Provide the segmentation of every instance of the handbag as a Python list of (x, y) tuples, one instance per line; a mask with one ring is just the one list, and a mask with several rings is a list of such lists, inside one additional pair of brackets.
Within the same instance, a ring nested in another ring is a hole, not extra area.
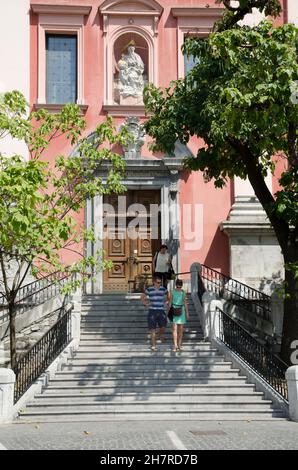
[(180, 306), (174, 307), (173, 304), (170, 308), (169, 313), (171, 312), (171, 316), (174, 317), (174, 316), (176, 317), (181, 315), (182, 313), (182, 306)]
[(173, 309), (171, 306), (170, 308), (167, 315), (169, 320), (172, 322), (173, 320)]
[(167, 279), (170, 280), (174, 279), (175, 277), (175, 272), (173, 268), (172, 263), (169, 267), (167, 274)]

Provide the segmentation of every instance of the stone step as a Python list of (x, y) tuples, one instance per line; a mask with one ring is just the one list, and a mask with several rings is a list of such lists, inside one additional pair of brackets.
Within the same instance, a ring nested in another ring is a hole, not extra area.
[(122, 400), (128, 402), (133, 402), (140, 399), (144, 400), (153, 401), (159, 400), (168, 402), (172, 399), (177, 400), (183, 400), (192, 402), (193, 400), (197, 401), (204, 402), (209, 400), (213, 402), (222, 402), (229, 401), (238, 402), (247, 401), (252, 402), (262, 399), (264, 393), (260, 392), (252, 393), (248, 391), (240, 391), (236, 392), (228, 390), (224, 392), (201, 391), (197, 390), (181, 392), (159, 392), (152, 388), (152, 391), (146, 392), (147, 391), (119, 393), (115, 391), (111, 393), (95, 391), (86, 391), (82, 390), (79, 392), (76, 390), (72, 391), (66, 390), (64, 393), (53, 391), (49, 394), (47, 389), (44, 393), (35, 395), (35, 399), (44, 401), (45, 400), (53, 399), (59, 403), (64, 403), (66, 396), (68, 400), (86, 400), (84, 399), (99, 401), (113, 401)]
[(144, 386), (149, 387), (154, 387), (157, 385), (165, 385), (177, 388), (176, 387), (187, 384), (195, 386), (201, 384), (212, 384), (228, 386), (233, 383), (239, 385), (245, 384), (247, 379), (241, 376), (227, 377), (226, 374), (222, 374), (223, 377), (218, 377), (207, 375), (203, 378), (202, 374), (199, 376), (188, 378), (172, 378), (174, 377), (167, 378), (163, 377), (151, 378), (134, 378), (130, 379), (126, 378), (113, 379), (109, 377), (105, 379), (85, 376), (73, 377), (57, 375), (51, 380), (50, 384), (54, 386), (61, 384), (68, 384), (72, 386), (80, 386), (101, 385), (105, 388), (114, 387), (120, 388), (124, 386), (131, 387)]
[[(120, 304), (118, 305), (110, 305), (82, 306), (81, 311), (84, 316), (95, 315), (93, 316), (104, 314), (104, 313), (109, 314), (119, 314), (119, 316), (124, 315), (128, 315), (129, 313), (133, 317), (137, 315), (147, 315), (148, 311), (148, 308), (146, 308), (141, 305), (137, 304), (133, 304), (127, 305)], [(196, 317), (198, 316), (194, 308), (188, 306), (188, 310), (191, 316)], [(167, 308), (164, 309), (167, 311)]]
[[(80, 347), (103, 347), (108, 344), (113, 344), (117, 343), (121, 348), (130, 347), (128, 346), (143, 348), (148, 351), (150, 346), (150, 335), (139, 335), (131, 337), (127, 337), (109, 338), (104, 335), (93, 334), (87, 333), (88, 334), (81, 333)], [(165, 341), (163, 344), (159, 338), (157, 340), (157, 348), (162, 351), (163, 345), (166, 349), (172, 347), (173, 340), (171, 335), (167, 335), (169, 336), (165, 336)], [(202, 337), (196, 336), (191, 338), (187, 338), (183, 337), (183, 349), (186, 345), (193, 344), (201, 344), (204, 342)]]
[[(138, 325), (131, 325), (127, 324), (127, 322), (125, 326), (118, 326), (120, 325), (115, 326), (110, 324), (104, 325), (99, 322), (87, 322), (86, 324), (82, 324), (82, 330), (85, 332), (89, 330), (94, 331), (100, 332), (100, 331), (111, 334), (113, 336), (119, 333), (128, 333), (132, 332), (136, 334), (137, 333), (147, 333), (148, 327), (147, 329), (147, 324), (142, 325), (136, 324)], [(198, 330), (191, 326), (184, 328), (184, 334), (190, 333), (191, 334), (196, 334), (203, 330)], [(172, 332), (167, 332), (170, 333)]]
[[(144, 331), (148, 332), (148, 325), (147, 321), (136, 321), (132, 322), (128, 321), (128, 322), (124, 321), (124, 322), (115, 321), (115, 322), (107, 320), (100, 321), (96, 320), (98, 321), (93, 321), (81, 322), (81, 328), (83, 331), (87, 328), (95, 329), (100, 329), (105, 331), (109, 331), (112, 333), (133, 331), (136, 332), (144, 332)], [(190, 330), (194, 332), (198, 332), (202, 333), (202, 331), (199, 323), (198, 322), (189, 324), (185, 327), (184, 326), (184, 331)], [(168, 322), (167, 328), (171, 331), (171, 326)]]
[[(120, 302), (119, 305), (106, 305), (86, 306), (82, 305), (81, 311), (84, 316), (95, 315), (93, 316), (104, 314), (104, 313), (109, 314), (113, 314), (126, 315), (130, 314), (132, 316), (143, 315), (141, 314), (147, 315), (148, 311), (148, 307), (144, 307), (139, 304), (132, 304), (124, 305)], [(188, 310), (191, 316), (198, 317), (198, 315), (194, 307), (188, 305)], [(164, 309), (166, 312), (169, 308), (165, 305)]]
[(187, 394), (191, 393), (198, 394), (233, 394), (248, 394), (252, 395), (257, 394), (264, 395), (260, 392), (255, 392), (255, 387), (253, 384), (241, 383), (230, 381), (226, 384), (217, 383), (207, 383), (195, 384), (191, 383), (187, 384), (179, 385), (164, 384), (156, 383), (152, 386), (148, 386), (147, 384), (135, 385), (124, 384), (116, 388), (113, 386), (107, 386), (104, 384), (93, 384), (87, 385), (84, 383), (81, 385), (59, 385), (53, 384), (51, 380), (42, 394), (65, 394), (68, 396), (74, 393), (94, 393), (98, 396), (105, 394), (112, 395), (117, 394), (121, 394), (125, 395), (130, 394), (145, 395), (166, 393), (171, 395), (174, 393)]
[[(114, 332), (110, 331), (100, 328), (96, 328), (88, 327), (90, 328), (85, 328), (81, 330), (81, 336), (83, 339), (86, 338), (86, 335), (90, 335), (92, 337), (100, 339), (109, 337), (113, 341), (117, 341), (123, 339), (128, 340), (137, 338), (141, 340), (145, 337), (147, 337), (148, 333), (146, 329), (141, 329), (136, 333), (134, 329), (130, 329), (130, 331), (124, 332), (120, 331)], [(183, 340), (190, 339), (195, 339), (203, 341), (203, 335), (201, 331), (191, 332), (185, 331), (183, 335)], [(172, 338), (172, 334), (169, 330), (165, 332), (165, 337), (170, 339)]]
[(253, 410), (245, 411), (237, 409), (230, 410), (209, 412), (208, 411), (182, 412), (177, 411), (171, 413), (160, 411), (157, 413), (145, 412), (135, 413), (127, 413), (119, 410), (111, 412), (96, 412), (92, 411), (92, 413), (84, 412), (78, 414), (59, 412), (48, 412), (47, 414), (39, 412), (33, 412), (23, 415), (21, 413), (17, 421), (27, 423), (41, 423), (46, 422), (50, 423), (67, 422), (103, 422), (118, 421), (116, 422), (138, 421), (142, 422), (147, 421), (178, 421), (264, 421), (279, 421), (284, 422), (286, 419), (281, 412), (272, 410), (264, 411), (259, 411)]
[(242, 377), (234, 372), (228, 373), (212, 372), (206, 373), (202, 372), (188, 373), (181, 374), (181, 376), (173, 374), (164, 374), (162, 375), (158, 373), (144, 374), (135, 375), (131, 374), (127, 375), (123, 374), (123, 376), (115, 374), (105, 374), (105, 375), (96, 373), (92, 374), (86, 373), (64, 372), (57, 372), (52, 382), (57, 383), (58, 381), (71, 382), (78, 384), (86, 383), (102, 383), (100, 384), (119, 386), (126, 384), (131, 386), (138, 385), (154, 385), (155, 383), (175, 385), (195, 382), (196, 383), (207, 383), (210, 381), (223, 381), (226, 385), (230, 380), (234, 380), (245, 383), (247, 377)]
[(181, 400), (175, 400), (174, 398), (169, 402), (160, 400), (152, 401), (140, 401), (128, 402), (119, 400), (114, 402), (108, 401), (91, 401), (65, 400), (61, 403), (56, 403), (56, 400), (37, 400), (33, 403), (28, 403), (26, 410), (22, 413), (26, 414), (32, 411), (46, 412), (52, 409), (56, 411), (63, 410), (66, 412), (72, 412), (101, 411), (111, 411), (116, 410), (134, 413), (142, 412), (171, 411), (187, 411), (192, 412), (205, 410), (208, 411), (224, 411), (238, 407), (242, 409), (242, 411), (251, 409), (265, 411), (272, 410), (271, 401), (257, 400), (253, 402), (242, 400), (242, 403), (234, 403), (229, 400), (215, 403), (209, 400), (197, 402)]
[[(127, 317), (116, 315), (112, 316), (106, 315), (105, 316), (89, 317), (81, 317), (81, 325), (84, 326), (88, 324), (100, 323), (101, 324), (114, 326), (122, 326), (127, 327), (134, 326), (140, 326), (148, 328), (147, 315), (142, 315), (138, 317), (134, 317), (128, 316)], [(194, 329), (202, 329), (198, 318), (190, 318), (190, 321), (187, 320), (186, 327), (190, 327)], [(169, 320), (167, 325), (170, 325)]]
[(113, 363), (117, 363), (125, 358), (126, 363), (130, 362), (134, 364), (147, 364), (159, 362), (165, 364), (174, 363), (179, 365), (185, 363), (185, 361), (190, 362), (191, 359), (198, 362), (202, 359), (206, 358), (210, 359), (214, 358), (223, 359), (223, 356), (217, 351), (201, 351), (198, 353), (194, 352), (184, 353), (174, 353), (169, 350), (167, 353), (161, 351), (153, 352), (149, 350), (147, 352), (143, 352), (138, 355), (127, 352), (120, 353), (118, 352), (112, 353), (112, 352), (100, 355), (92, 354), (94, 355), (82, 358), (76, 356), (71, 360), (80, 359), (88, 363), (92, 362), (92, 357), (95, 363), (101, 364), (105, 362)]
[(170, 403), (175, 404), (193, 405), (200, 404), (206, 406), (210, 404), (232, 404), (235, 406), (244, 406), (248, 404), (272, 408), (270, 401), (264, 401), (258, 396), (254, 397), (250, 396), (203, 396), (193, 395), (195, 396), (168, 394), (164, 396), (157, 395), (149, 396), (122, 396), (120, 395), (110, 396), (105, 395), (101, 396), (92, 396), (88, 395), (80, 396), (69, 396), (71, 397), (53, 395), (41, 396), (36, 396), (34, 402), (27, 404), (31, 408), (36, 405), (40, 407), (49, 406), (53, 407), (65, 405), (66, 406), (74, 406), (81, 407), (89, 405), (93, 406), (95, 405), (110, 404), (115, 407), (118, 404), (128, 404), (143, 403), (144, 406), (158, 403), (166, 406)]
[(79, 364), (71, 364), (63, 366), (61, 372), (67, 372), (71, 371), (75, 373), (81, 372), (84, 373), (95, 372), (102, 376), (113, 373), (119, 376), (124, 374), (131, 375), (143, 375), (145, 376), (153, 372), (158, 373), (162, 376), (166, 374), (173, 374), (177, 373), (177, 376), (185, 372), (212, 371), (225, 372), (225, 371), (230, 372), (230, 365), (223, 364), (221, 365), (216, 363), (214, 364), (206, 364), (198, 365), (188, 364), (181, 366), (178, 371), (174, 364), (168, 365), (165, 372), (164, 364), (160, 364), (142, 365), (142, 371), (136, 371), (134, 364), (122, 364), (108, 365), (98, 364), (94, 365), (90, 364), (85, 365)]
[[(217, 359), (222, 362), (224, 359), (224, 357), (219, 355), (218, 351), (208, 350), (184, 350), (180, 352), (172, 352), (164, 343), (160, 347), (160, 351), (152, 352), (149, 348), (136, 351), (128, 351), (123, 349), (114, 350), (116, 351), (96, 350), (90, 348), (89, 352), (84, 350), (75, 353), (72, 359), (79, 360), (90, 360), (101, 361), (105, 358), (111, 358), (115, 357), (128, 358), (130, 357), (135, 358), (144, 357), (148, 358), (152, 356), (157, 357), (161, 357), (160, 354), (166, 359), (170, 360), (176, 358), (186, 359), (195, 361), (195, 363), (200, 362), (206, 362), (206, 353), (209, 352), (210, 353), (209, 357), (214, 360), (214, 356), (219, 358)], [(217, 355), (215, 354), (217, 351)]]
[[(86, 354), (94, 353), (95, 355), (98, 353), (102, 354), (109, 353), (120, 353), (129, 352), (133, 354), (148, 353), (148, 345), (140, 344), (136, 344), (132, 345), (128, 344), (120, 344), (116, 343), (111, 345), (111, 342), (101, 343), (95, 343), (91, 340), (85, 340), (80, 342), (80, 347), (78, 351), (74, 353), (75, 357)], [(217, 349), (212, 349), (209, 344), (201, 343), (190, 345), (187, 343), (183, 346), (183, 350), (179, 354), (191, 352), (210, 351), (214, 352)], [(165, 347), (171, 345), (171, 343), (162, 343), (158, 340), (157, 344), (159, 345), (164, 344)]]
[[(122, 352), (131, 352), (135, 351), (136, 352), (141, 351), (148, 352), (150, 345), (150, 336), (148, 335), (145, 337), (143, 336), (140, 341), (134, 339), (130, 341), (122, 339), (118, 341), (114, 341), (113, 339), (109, 340), (105, 338), (101, 340), (92, 337), (87, 339), (81, 339), (79, 348), (78, 352), (82, 350), (83, 351), (89, 352), (93, 350), (96, 351), (102, 351), (117, 352), (118, 350)], [(207, 351), (210, 349), (207, 347), (200, 347), (200, 345), (204, 343), (196, 338), (193, 342), (189, 341), (183, 343), (183, 350), (181, 353), (185, 351)], [(164, 346), (165, 350), (168, 348), (172, 347), (172, 337), (168, 338), (165, 338), (165, 342), (161, 342), (161, 341), (158, 337), (156, 341), (158, 349)]]
[(238, 379), (239, 375), (238, 371), (227, 370), (222, 372), (218, 371), (203, 371), (205, 370), (174, 372), (162, 372), (153, 370), (151, 371), (142, 371), (115, 372), (87, 371), (79, 371), (79, 372), (63, 370), (56, 373), (55, 377), (58, 379), (71, 380), (96, 380), (97, 382), (114, 381), (119, 384), (122, 381), (150, 381), (157, 380), (158, 382), (167, 381), (173, 381), (176, 383), (183, 383), (188, 380), (203, 380), (208, 381), (214, 379), (220, 379), (225, 380), (234, 379)]
[(70, 362), (62, 366), (63, 370), (76, 369), (92, 368), (98, 370), (107, 370), (105, 369), (114, 370), (114, 369), (131, 370), (142, 369), (143, 371), (155, 369), (160, 369), (172, 371), (173, 370), (194, 370), (203, 368), (205, 369), (212, 368), (216, 366), (221, 370), (226, 369), (231, 367), (231, 365), (219, 360), (216, 359), (212, 360), (207, 360), (198, 362), (194, 364), (191, 360), (186, 360), (180, 364), (175, 361), (172, 361), (168, 363), (162, 361), (138, 362), (136, 363), (130, 360), (126, 361), (115, 361), (103, 360), (99, 361), (93, 360), (81, 360), (73, 362)]
[(157, 342), (158, 352), (153, 352), (149, 349), (150, 341), (147, 324), (147, 309), (142, 306), (139, 295), (109, 294), (102, 295), (85, 295), (82, 307), (80, 347), (43, 390), (20, 414), (20, 421), (48, 422), (154, 420), (237, 420), (252, 419), (261, 420), (284, 419), (281, 412), (273, 409), (272, 401), (264, 399), (264, 393), (254, 391), (256, 386), (247, 383), (247, 379), (216, 349), (209, 342), (205, 342), (199, 319), (189, 295), (190, 320), (186, 325), (183, 338), (184, 350), (176, 353), (171, 352), (172, 340), (171, 328), (169, 324), (165, 333), (166, 343)]

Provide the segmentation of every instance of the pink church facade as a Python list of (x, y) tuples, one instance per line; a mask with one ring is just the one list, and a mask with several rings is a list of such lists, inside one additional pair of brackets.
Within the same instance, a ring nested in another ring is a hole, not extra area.
[[(87, 203), (86, 210), (80, 214), (79, 223), (85, 226), (94, 225), (99, 240), (97, 246), (87, 246), (87, 252), (92, 253), (97, 248), (104, 248), (114, 265), (110, 273), (100, 274), (95, 283), (88, 287), (90, 292), (115, 291), (131, 287), (138, 276), (150, 276), (152, 257), (161, 242), (167, 243), (173, 258), (175, 272), (186, 272), (194, 262), (202, 263), (258, 288), (264, 280), (269, 282), (275, 277), (282, 276), (282, 260), (279, 248), (264, 214), (248, 182), (239, 180), (229, 181), (224, 189), (216, 189), (212, 182), (205, 183), (200, 172), (189, 173), (183, 169), (183, 157), (197, 151), (199, 142), (195, 139), (190, 140), (187, 148), (178, 143), (174, 155), (155, 155), (148, 149), (149, 137), (142, 135), (141, 123), (146, 119), (142, 99), (122, 94), (119, 65), (127, 44), (134, 42), (136, 52), (143, 63), (142, 80), (163, 87), (167, 87), (170, 81), (184, 76), (187, 60), (180, 51), (186, 34), (207, 36), (223, 10), (215, 0), (92, 0), (87, 1), (77, 0), (34, 0), (30, 5), (30, 36), (29, 99), (32, 110), (43, 106), (53, 112), (61, 107), (64, 99), (78, 103), (87, 122), (86, 136), (91, 134), (99, 122), (111, 114), (117, 127), (128, 121), (137, 136), (138, 147), (123, 151), (127, 164), (127, 176), (124, 183), (127, 187), (127, 204), (139, 203), (148, 208), (151, 202), (161, 206), (155, 240), (151, 240), (154, 227), (149, 225), (138, 240), (128, 240), (126, 227), (121, 237), (115, 229), (109, 232), (103, 221), (103, 203), (108, 202), (116, 203), (112, 197), (106, 202), (101, 196)], [(74, 150), (67, 141), (61, 139), (51, 145), (47, 158), (52, 159), (61, 152), (69, 156)], [(277, 179), (283, 168), (278, 164), (276, 174), (268, 176), (267, 183), (274, 194), (277, 189)], [(280, 23), (288, 21), (288, 5), (285, 1), (283, 16), (279, 19)], [(259, 21), (258, 15), (251, 15), (249, 22)]]

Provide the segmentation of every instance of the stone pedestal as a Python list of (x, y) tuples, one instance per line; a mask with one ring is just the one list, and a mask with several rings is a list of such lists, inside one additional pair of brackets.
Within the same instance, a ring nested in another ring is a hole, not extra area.
[(265, 212), (255, 196), (237, 196), (231, 210), (228, 220), (221, 222), (221, 229), (229, 236), (230, 248), (230, 276), (271, 296), (272, 291), (282, 282), (284, 276), (283, 259), (280, 247)]
[(298, 422), (298, 366), (296, 365), (297, 366), (292, 366), (287, 369), (286, 373), (286, 377), (288, 385), (289, 412), (289, 416), (290, 420), (297, 422)]
[(119, 104), (122, 105), (143, 105), (143, 97), (141, 96), (130, 96), (126, 97), (120, 96), (120, 100)]
[(210, 340), (219, 338), (220, 332), (220, 324), (219, 313), (217, 308), (223, 310), (222, 302), (216, 299), (216, 294), (211, 292), (207, 292), (203, 294), (202, 300), (203, 302), (204, 321), (202, 326), (204, 333), (204, 338)]
[(0, 424), (12, 422), (13, 418), (14, 391), (15, 378), (15, 373), (11, 369), (5, 368), (0, 368)]

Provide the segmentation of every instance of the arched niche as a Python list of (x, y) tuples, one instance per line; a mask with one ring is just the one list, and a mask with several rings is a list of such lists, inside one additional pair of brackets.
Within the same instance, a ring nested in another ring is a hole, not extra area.
[[(144, 64), (144, 80), (147, 80), (157, 85), (158, 73), (158, 25), (163, 9), (155, 0), (107, 0), (99, 6), (99, 11), (103, 18), (103, 34), (105, 53), (104, 58), (105, 80), (105, 92), (104, 109), (117, 115), (117, 107), (122, 108), (126, 107), (120, 105), (119, 100), (115, 94), (115, 81), (119, 72), (116, 66), (121, 56), (121, 52), (123, 48), (132, 38), (136, 44), (135, 52), (140, 56)], [(126, 115), (125, 110), (120, 110), (118, 115)], [(144, 107), (136, 104), (129, 106), (140, 107)], [(131, 109), (126, 110), (130, 112), (135, 111)], [(144, 114), (140, 111), (140, 115)]]
[(113, 98), (115, 103), (120, 104), (126, 103), (127, 104), (143, 104), (142, 97), (128, 96), (124, 98), (121, 92), (123, 86), (121, 82), (121, 72), (119, 64), (123, 63), (123, 57), (125, 57), (127, 53), (127, 45), (133, 43), (135, 44), (135, 53), (140, 57), (143, 64), (143, 71), (139, 71), (137, 76), (141, 82), (139, 88), (139, 92), (148, 83), (149, 71), (150, 66), (149, 61), (149, 46), (145, 38), (141, 35), (135, 32), (124, 32), (114, 41), (113, 52)]

